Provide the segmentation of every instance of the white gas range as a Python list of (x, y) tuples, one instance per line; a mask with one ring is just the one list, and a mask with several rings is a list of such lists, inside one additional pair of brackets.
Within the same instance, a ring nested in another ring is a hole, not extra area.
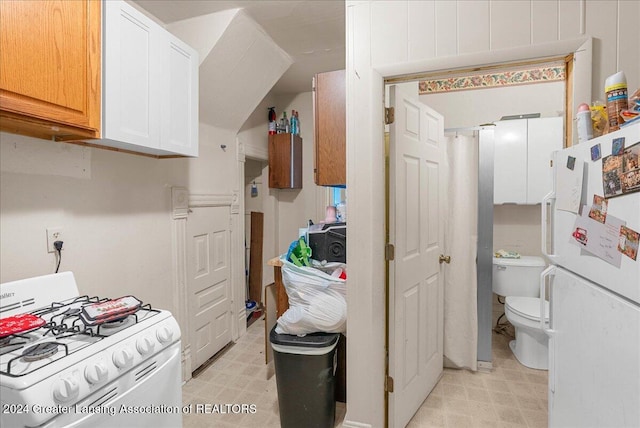
[(4, 427), (144, 427), (180, 427), (182, 423), (180, 352), (180, 328), (169, 311), (154, 309), (132, 297), (111, 300), (79, 295), (73, 273), (65, 272), (0, 284), (0, 424)]

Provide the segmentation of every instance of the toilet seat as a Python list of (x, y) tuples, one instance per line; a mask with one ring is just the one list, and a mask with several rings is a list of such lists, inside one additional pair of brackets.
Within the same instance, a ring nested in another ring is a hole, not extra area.
[[(509, 308), (514, 314), (534, 322), (539, 322), (541, 317), (540, 310), (540, 299), (535, 297), (506, 296), (505, 306)], [(549, 304), (546, 300), (544, 303), (545, 309), (545, 321), (549, 319)]]

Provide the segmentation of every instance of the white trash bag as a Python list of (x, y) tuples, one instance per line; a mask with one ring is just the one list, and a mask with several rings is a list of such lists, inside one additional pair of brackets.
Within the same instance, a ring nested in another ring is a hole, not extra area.
[[(289, 308), (277, 321), (276, 333), (283, 334), (303, 335), (316, 332), (337, 333), (346, 333), (347, 306), (346, 301), (346, 280), (334, 277), (318, 269), (311, 267), (299, 267), (281, 257), (282, 264), (282, 278), (289, 300)], [(323, 266), (323, 270), (331, 271), (340, 268), (346, 273), (346, 265), (341, 263), (331, 263)]]

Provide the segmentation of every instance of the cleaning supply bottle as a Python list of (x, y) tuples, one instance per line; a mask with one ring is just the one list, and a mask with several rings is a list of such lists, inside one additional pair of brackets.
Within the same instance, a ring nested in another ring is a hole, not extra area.
[(296, 135), (298, 134), (297, 119), (295, 110), (292, 110), (290, 122), (291, 134)]
[(620, 71), (608, 77), (605, 81), (606, 102), (608, 115), (609, 127), (609, 133), (619, 129), (620, 126), (624, 121), (621, 115), (621, 112), (628, 109), (628, 93), (626, 77), (625, 78), (624, 72)]
[(277, 115), (276, 117), (275, 107), (268, 107), (268, 133), (269, 135), (273, 135), (277, 133), (276, 127)]

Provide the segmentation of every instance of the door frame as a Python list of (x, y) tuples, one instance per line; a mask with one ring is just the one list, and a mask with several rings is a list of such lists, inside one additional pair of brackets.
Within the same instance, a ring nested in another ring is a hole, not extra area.
[[(244, 253), (244, 244), (239, 249), (237, 236), (244, 233), (243, 219), (238, 218), (239, 209), (237, 192), (226, 194), (193, 194), (185, 187), (171, 187), (172, 216), (172, 249), (173, 281), (172, 295), (173, 307), (177, 308), (173, 314), (182, 330), (181, 345), (182, 383), (190, 380), (192, 376), (192, 346), (190, 334), (187, 252), (188, 239), (187, 232), (187, 222), (190, 209), (196, 207), (230, 207), (230, 223), (229, 227), (231, 251), (230, 263), (231, 305), (231, 340), (235, 342), (246, 329), (246, 324), (238, 321), (244, 319), (244, 312), (239, 311), (244, 308), (244, 298), (239, 298), (244, 292), (244, 277), (243, 273), (244, 265), (240, 265), (236, 260), (244, 260), (243, 256), (238, 259), (238, 252)], [(238, 269), (242, 270), (242, 277), (238, 276)], [(242, 225), (241, 232), (237, 226)], [(238, 305), (239, 300), (242, 306)]]
[[(350, 190), (348, 239), (359, 244), (348, 248), (348, 254), (351, 282), (347, 292), (348, 312), (348, 330), (351, 338), (347, 345), (348, 362), (347, 387), (349, 404), (343, 427), (388, 426), (388, 409), (385, 400), (385, 368), (388, 359), (385, 347), (385, 328), (387, 320), (379, 315), (385, 313), (386, 297), (385, 287), (385, 219), (384, 194), (378, 190), (385, 188), (384, 169), (384, 127), (380, 119), (384, 117), (384, 96), (385, 80), (416, 74), (549, 57), (574, 54), (583, 60), (579, 71), (574, 69), (575, 77), (573, 81), (572, 100), (591, 99), (591, 76), (592, 38), (587, 36), (540, 45), (530, 45), (517, 48), (416, 61), (395, 62), (379, 66), (371, 64), (370, 37), (365, 37), (370, 24), (348, 7), (347, 20), (347, 144), (347, 186)], [(361, 38), (356, 39), (349, 29), (357, 21)]]

